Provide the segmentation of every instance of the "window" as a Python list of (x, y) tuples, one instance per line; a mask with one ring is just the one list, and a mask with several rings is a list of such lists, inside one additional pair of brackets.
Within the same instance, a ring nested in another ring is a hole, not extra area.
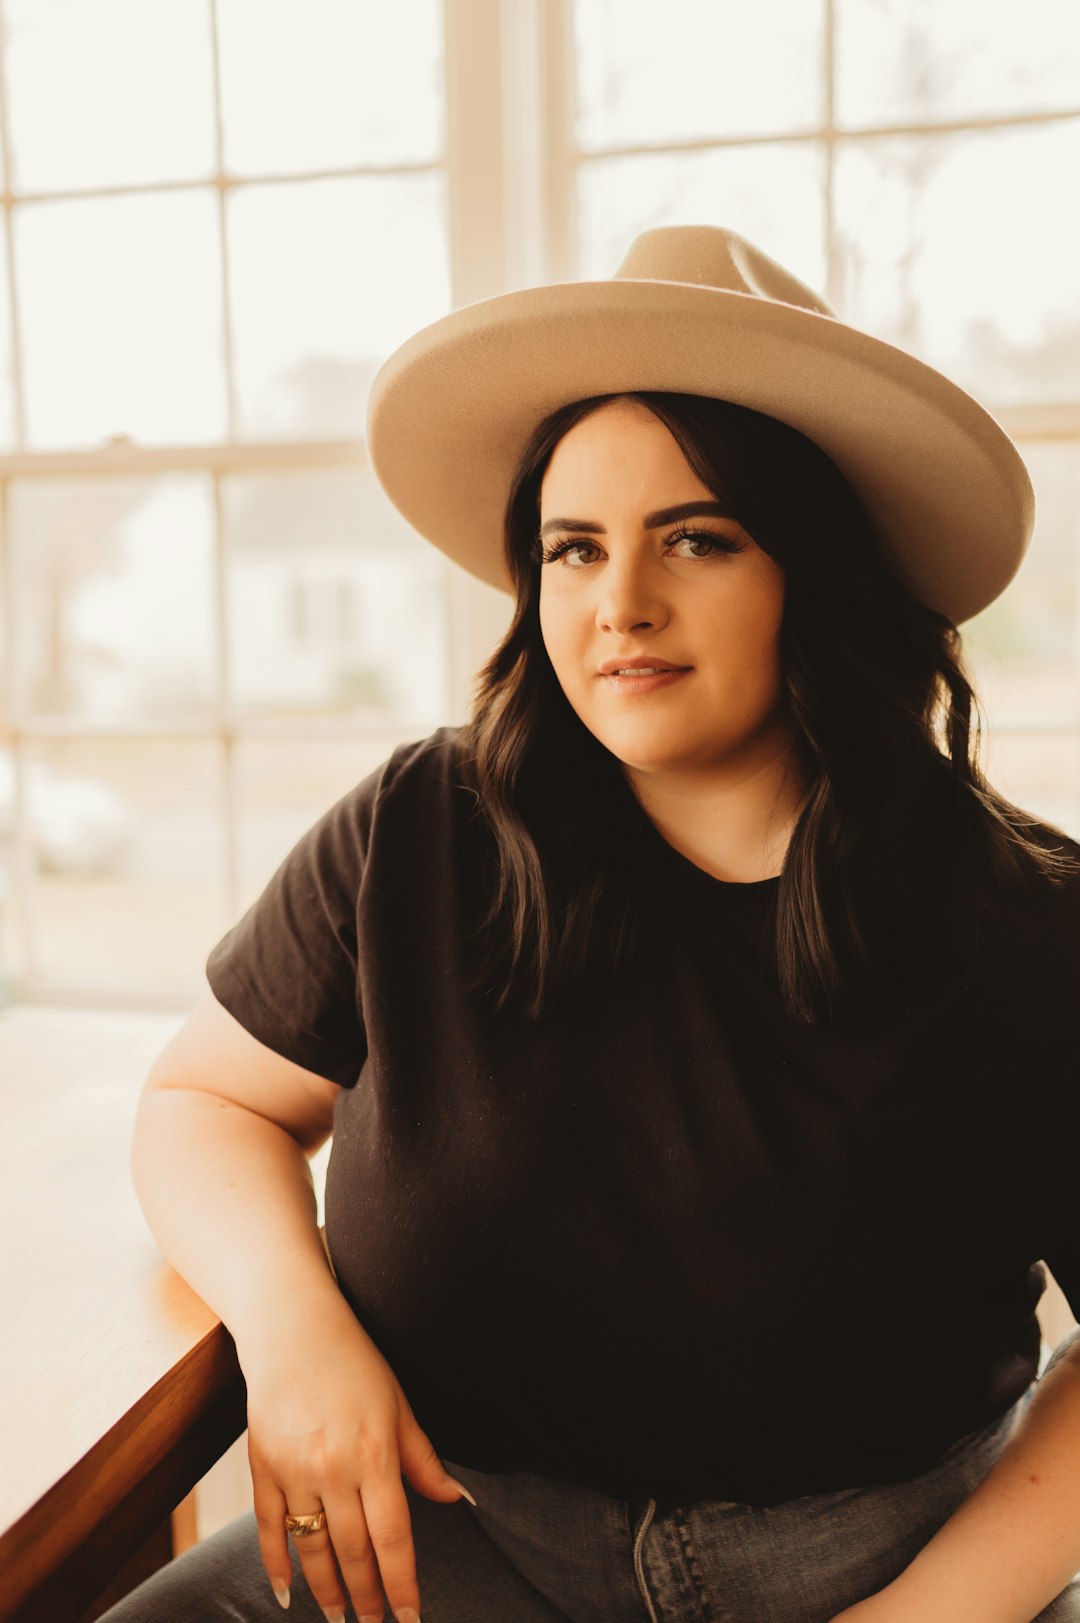
[(1031, 472), (1038, 508), (1035, 539), (1007, 594), (962, 628), (967, 658), (989, 722), (984, 767), (997, 788), (1080, 838), (1080, 304), (1076, 297), (1080, 211), (1069, 202), (1080, 167), (1080, 14), (1072, 0), (1035, 0), (1022, 8), (992, 0), (762, 0), (751, 7), (666, 0), (661, 32), (655, 7), (632, 0), (573, 0), (569, 15), (576, 108), (565, 186), (565, 230), (582, 276), (610, 276), (638, 230), (688, 221), (731, 226), (827, 296), (841, 319), (911, 351), (971, 391), (1015, 438)]
[(19, 994), (134, 1003), (188, 997), (208, 948), (303, 828), (401, 740), (441, 724), (449, 707), (447, 563), (395, 514), (366, 467), (361, 430), (369, 382), (384, 355), (409, 332), (450, 308), (443, 16), (439, 0), (404, 0), (389, 9), (328, 0), (266, 6), (259, 0), (85, 0), (6, 0), (1, 8), (6, 266), (0, 290), (0, 449), (5, 584), (0, 797), (2, 961)]
[(1065, 202), (1080, 164), (1080, 18), (1073, 0), (932, 0), (668, 0), (661, 13), (643, 0), (399, 0), (392, 7), (326, 0), (0, 0), (0, 154), (4, 182), (0, 298), (0, 971), (19, 998), (187, 1007), (207, 951), (307, 825), (397, 744), (464, 717), (474, 673), (509, 620), (509, 600), (452, 566), (394, 513), (365, 465), (362, 418), (372, 373), (401, 338), (456, 305), (539, 281), (611, 275), (639, 229), (683, 220), (734, 226), (826, 294), (842, 318), (910, 349), (975, 392), (1019, 442), (1038, 488), (1037, 538), (1008, 594), (963, 629), (991, 726), (988, 774), (1011, 797), (1080, 836), (1080, 310), (1075, 297), (1080, 215)]

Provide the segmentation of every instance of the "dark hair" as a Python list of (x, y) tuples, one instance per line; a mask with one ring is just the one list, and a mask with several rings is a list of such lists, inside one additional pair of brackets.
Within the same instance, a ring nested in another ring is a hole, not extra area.
[[(536, 540), (541, 482), (556, 444), (573, 425), (613, 398), (640, 401), (669, 429), (693, 471), (785, 572), (780, 651), (787, 706), (794, 721), (795, 758), (808, 787), (776, 888), (776, 962), (784, 1007), (797, 1020), (817, 1024), (910, 1005), (920, 986), (956, 953), (973, 951), (985, 916), (1006, 917), (1008, 905), (1035, 885), (1059, 883), (1079, 865), (1038, 836), (1047, 827), (996, 793), (977, 765), (982, 726), (954, 623), (916, 600), (888, 569), (866, 510), (831, 458), (800, 432), (769, 416), (727, 401), (660, 391), (592, 397), (557, 409), (537, 428), (519, 459), (506, 505), (504, 546), (517, 601), (510, 629), (477, 675), (472, 714), (459, 736), (461, 772), (477, 801), (474, 818), (486, 856), (485, 915), (470, 937), (480, 954), (470, 986), (534, 1019), (591, 986), (615, 980), (642, 948), (647, 896), (640, 883), (644, 813), (617, 760), (584, 726), (562, 692), (542, 640), (538, 614), (540, 563)], [(592, 801), (604, 839), (587, 842), (581, 808)]]

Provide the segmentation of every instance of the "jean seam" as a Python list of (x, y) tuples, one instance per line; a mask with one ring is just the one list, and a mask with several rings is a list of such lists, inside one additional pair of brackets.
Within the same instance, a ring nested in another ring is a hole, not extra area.
[(653, 1605), (644, 1571), (642, 1552), (644, 1540), (656, 1509), (656, 1500), (649, 1498), (641, 1521), (635, 1535), (633, 1554), (635, 1572), (640, 1592), (645, 1602), (651, 1623), (660, 1623)]

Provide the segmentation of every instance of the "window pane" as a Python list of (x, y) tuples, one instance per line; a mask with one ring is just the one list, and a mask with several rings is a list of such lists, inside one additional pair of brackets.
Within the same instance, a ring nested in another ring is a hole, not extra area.
[(23, 0), (4, 0), (7, 97), (14, 189), (37, 191), (208, 177), (214, 170), (213, 83), (209, 7), (183, 0)]
[(388, 734), (368, 740), (341, 739), (332, 741), (288, 742), (241, 741), (236, 748), (237, 855), (239, 866), (238, 916), (255, 900), (280, 862), (305, 831), (343, 795), (389, 757), (397, 745), (427, 735), (407, 728), (398, 735)]
[(813, 287), (825, 289), (824, 153), (807, 142), (675, 155), (648, 155), (593, 160), (580, 165), (578, 175), (579, 274), (585, 278), (610, 276), (625, 255), (634, 237), (647, 228), (690, 221), (732, 228), (760, 246)]
[(1074, 0), (978, 0), (836, 0), (837, 114), (840, 124), (873, 124), (1013, 114), (1080, 105), (1080, 12)]
[(1080, 839), (1080, 737), (1076, 734), (1038, 734), (1024, 735), (995, 731), (991, 724), (987, 746), (983, 752), (983, 771), (993, 787), (1023, 809), (1059, 828), (1073, 839)]
[[(8, 583), (10, 576), (6, 554), (11, 545), (10, 534), (10, 509), (8, 514), (9, 524), (7, 531), (0, 529), (0, 748), (3, 748), (3, 735), (11, 721), (13, 695), (11, 690), (10, 671), (9, 622), (13, 617), (9, 612)], [(4, 517), (0, 512), (0, 526)]]
[(1036, 490), (1037, 515), (1035, 536), (1016, 576), (1001, 597), (962, 627), (965, 655), (987, 715), (1004, 721), (1073, 720), (1080, 728), (1080, 581), (1080, 443), (1025, 443), (1020, 447)]
[(0, 253), (0, 452), (14, 450), (16, 441), (14, 385), (12, 368), (10, 312), (10, 285), (8, 271), (8, 256)]
[(231, 476), (223, 484), (231, 656), (230, 694), (238, 712), (262, 717), (347, 718), (376, 726), (419, 726), (424, 732), (438, 726), (450, 707), (445, 586), (448, 563), (442, 554), (404, 523), (366, 470)]
[(220, 242), (214, 197), (211, 191), (82, 200), (22, 206), (13, 215), (15, 261), (23, 336), (28, 442), (32, 450), (95, 443), (114, 435), (129, 435), (148, 444), (221, 439), (226, 427), (222, 345)]
[(40, 964), (47, 979), (73, 979), (90, 988), (197, 988), (205, 953), (224, 929), (223, 856), (218, 746), (210, 743), (135, 743), (99, 739), (32, 747), (31, 810), (38, 856), (34, 898)]
[(384, 164), (438, 161), (444, 146), (442, 0), (393, 0), (393, 4), (358, 4), (352, 0), (217, 0), (226, 168), (234, 174), (283, 173), (367, 163)]
[(228, 198), (229, 257), (240, 430), (245, 437), (361, 436), (370, 381), (387, 354), (414, 331), (450, 310), (450, 291), (444, 177), (440, 174), (401, 178), (356, 178), (244, 188)]
[(616, 145), (656, 144), (662, 141), (802, 130), (817, 124), (822, 116), (823, 4), (818, 0), (756, 0), (754, 5), (733, 4), (731, 0), (666, 0), (661, 13), (653, 0), (573, 0), (577, 62), (577, 143), (585, 152)]
[(24, 967), (20, 961), (15, 912), (14, 875), (14, 844), (11, 838), (13, 795), (11, 752), (0, 748), (0, 1010), (14, 1001), (14, 982), (24, 974)]
[(12, 482), (10, 508), (19, 607), (17, 649), (20, 704), (33, 715), (89, 723), (205, 719), (213, 700), (212, 490), (209, 476), (182, 474), (154, 478)]
[(988, 405), (1076, 399), (1080, 372), (1080, 308), (1076, 295), (1077, 266), (1080, 262), (1080, 209), (1063, 204), (1080, 169), (1080, 121), (1038, 127), (936, 137), (906, 137), (841, 143), (837, 154), (835, 212), (843, 278), (839, 309), (844, 319), (913, 352), (940, 369)]

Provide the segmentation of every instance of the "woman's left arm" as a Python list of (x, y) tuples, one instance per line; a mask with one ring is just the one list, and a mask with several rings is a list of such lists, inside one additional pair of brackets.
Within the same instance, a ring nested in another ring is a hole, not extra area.
[(836, 1615), (831, 1623), (1032, 1623), (1080, 1570), (1080, 1328), (1063, 1340), (1039, 1379), (1024, 1416), (986, 1477), (938, 1530), (899, 1577), (876, 1594)]

